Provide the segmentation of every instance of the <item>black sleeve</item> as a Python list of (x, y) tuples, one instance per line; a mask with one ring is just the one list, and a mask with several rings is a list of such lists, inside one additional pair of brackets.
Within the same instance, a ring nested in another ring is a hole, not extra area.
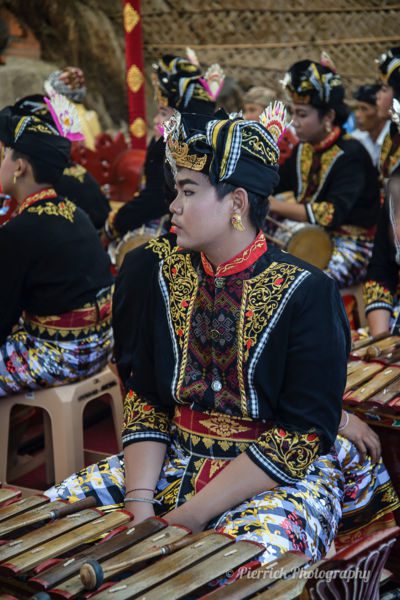
[(314, 224), (316, 223), (322, 226), (335, 229), (348, 222), (347, 218), (366, 188), (367, 176), (365, 161), (362, 153), (353, 152), (351, 155), (344, 154), (338, 158), (336, 163), (332, 168), (332, 172), (325, 190), (325, 197), (316, 202), (306, 205), (307, 215), (310, 222)]
[[(102, 229), (110, 211), (110, 207), (107, 198), (102, 192), (100, 186), (92, 175), (79, 165), (75, 165), (67, 170), (67, 174), (63, 174), (56, 186), (56, 190), (59, 195), (67, 198), (73, 202), (85, 212), (86, 212), (96, 229)], [(74, 176), (74, 169), (76, 169), (76, 173)]]
[(23, 282), (25, 277), (26, 267), (25, 262), (28, 257), (25, 256), (23, 243), (18, 243), (13, 234), (13, 228), (9, 225), (0, 226), (0, 247), (1, 265), (0, 276), (1, 282), (0, 305), (0, 346), (4, 343), (8, 335), (12, 332), (12, 328), (17, 324), (22, 311)]
[(119, 209), (112, 219), (112, 230), (116, 232), (120, 238), (127, 233), (141, 226), (148, 221), (159, 218), (168, 213), (168, 207), (164, 173), (164, 145), (162, 139), (157, 142), (152, 144), (149, 148), (145, 166), (145, 185), (143, 189), (136, 194), (134, 198)]
[(285, 374), (276, 409), (275, 425), (262, 434), (259, 439), (248, 448), (247, 455), (273, 479), (281, 484), (291, 484), (304, 477), (308, 467), (319, 455), (329, 451), (336, 437), (342, 408), (342, 398), (346, 383), (347, 359), (350, 348), (350, 332), (343, 304), (336, 283), (327, 276), (310, 278), (300, 289), (292, 310), (285, 366)]
[(288, 157), (284, 164), (279, 167), (279, 172), (280, 180), (278, 185), (274, 191), (274, 194), (277, 194), (288, 191), (292, 191), (295, 195), (297, 194), (296, 175), (296, 164), (298, 149), (297, 145), (293, 150), (293, 151), (290, 157)]
[(122, 382), (126, 386), (131, 372), (133, 351), (138, 332), (141, 315), (145, 305), (145, 300), (151, 280), (153, 269), (156, 263), (154, 255), (142, 246), (127, 253), (116, 280), (113, 304), (114, 356)]
[(395, 295), (399, 281), (399, 266), (396, 262), (395, 257), (395, 248), (392, 239), (392, 230), (390, 222), (388, 202), (385, 202), (384, 206), (381, 208), (372, 256), (367, 273), (367, 279), (363, 288), (366, 311), (367, 314), (374, 310), (381, 309), (392, 311)]

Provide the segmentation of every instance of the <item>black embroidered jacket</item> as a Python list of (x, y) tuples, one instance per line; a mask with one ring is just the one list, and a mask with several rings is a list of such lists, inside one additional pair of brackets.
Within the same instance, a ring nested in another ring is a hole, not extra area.
[(82, 166), (78, 164), (74, 164), (64, 170), (63, 174), (57, 183), (56, 190), (59, 195), (67, 198), (73, 202), (87, 214), (95, 227), (99, 230), (103, 228), (106, 219), (110, 211), (110, 207), (107, 198), (102, 192), (99, 185), (93, 176)]
[(400, 281), (399, 265), (396, 261), (396, 254), (389, 212), (388, 202), (386, 201), (381, 210), (375, 239), (372, 257), (367, 272), (367, 278), (363, 288), (366, 314), (374, 310), (383, 309), (392, 312), (395, 298)]
[(125, 387), (131, 371), (133, 351), (146, 301), (152, 281), (154, 268), (158, 265), (159, 261), (167, 257), (176, 247), (176, 234), (168, 233), (145, 244), (127, 253), (117, 277), (113, 300), (114, 358), (116, 362), (119, 374)]
[(400, 133), (394, 123), (391, 123), (390, 130), (386, 135), (382, 144), (379, 161), (379, 169), (382, 176), (385, 179), (396, 174), (400, 171)]
[(46, 190), (27, 198), (19, 210), (19, 214), (0, 228), (0, 254), (1, 258), (0, 271), (1, 286), (0, 303), (0, 345), (4, 342), (24, 310), (31, 315), (58, 315), (82, 307), (89, 302), (93, 302), (101, 289), (111, 285), (112, 281), (108, 257), (100, 243), (97, 233), (86, 214), (72, 202), (57, 195), (54, 190)]
[(294, 150), (291, 156), (280, 169), (280, 182), (275, 192), (293, 191), (297, 201), (305, 205), (309, 222), (334, 230), (346, 225), (368, 228), (376, 224), (376, 220), (379, 209), (379, 183), (378, 174), (367, 151), (360, 142), (333, 130), (331, 139), (317, 148), (308, 143), (300, 143)]
[(260, 233), (255, 242), (240, 255), (213, 273), (206, 257), (180, 250), (172, 253), (159, 265), (143, 319), (133, 358), (133, 369), (125, 402), (124, 448), (134, 442), (148, 440), (169, 444), (171, 419), (176, 404), (188, 404), (196, 411), (222, 413), (265, 422), (265, 431), (246, 451), (252, 460), (279, 483), (292, 483), (303, 477), (306, 469), (318, 454), (329, 450), (336, 436), (340, 418), (350, 340), (347, 320), (336, 283), (320, 271), (286, 253), (273, 249), (265, 250), (265, 240)]

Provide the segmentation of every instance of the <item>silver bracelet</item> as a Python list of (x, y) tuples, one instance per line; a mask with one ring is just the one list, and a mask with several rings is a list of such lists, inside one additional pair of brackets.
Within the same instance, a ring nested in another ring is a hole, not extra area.
[(160, 506), (162, 506), (162, 501), (160, 500), (154, 499), (140, 498), (136, 497), (132, 498), (128, 497), (125, 497), (124, 500), (125, 504), (127, 502), (143, 502), (147, 503), (156, 504)]
[(344, 411), (344, 412), (346, 419), (344, 424), (343, 425), (339, 425), (338, 430), (339, 432), (345, 429), (347, 426), (349, 422), (349, 413), (346, 411)]

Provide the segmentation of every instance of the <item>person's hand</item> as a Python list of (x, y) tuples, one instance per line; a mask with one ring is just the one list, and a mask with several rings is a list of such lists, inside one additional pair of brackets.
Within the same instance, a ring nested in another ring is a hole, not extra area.
[(125, 510), (126, 510), (133, 515), (133, 522), (135, 525), (143, 521), (148, 518), (155, 516), (154, 506), (150, 503), (138, 502), (125, 502)]
[(205, 528), (206, 524), (202, 522), (201, 518), (199, 515), (198, 511), (190, 511), (190, 503), (186, 503), (174, 509), (161, 517), (168, 522), (169, 525), (177, 525), (184, 526), (190, 529), (193, 534), (197, 533), (201, 531)]
[(276, 213), (274, 214), (279, 214), (279, 210), (281, 203), (273, 196), (269, 196), (269, 209), (270, 211)]
[(355, 444), (360, 455), (360, 460), (365, 461), (367, 454), (371, 457), (371, 459), (375, 464), (379, 461), (381, 454), (381, 444), (378, 436), (367, 424), (354, 414), (348, 413), (349, 419), (347, 426), (339, 433)]

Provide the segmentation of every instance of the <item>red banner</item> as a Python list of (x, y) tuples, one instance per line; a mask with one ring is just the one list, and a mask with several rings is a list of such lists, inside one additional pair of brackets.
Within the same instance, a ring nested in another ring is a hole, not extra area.
[(141, 19), (140, 6), (140, 0), (124, 0), (123, 19), (124, 23), (125, 35), (126, 73), (126, 79), (128, 91), (129, 128), (132, 144), (132, 148), (145, 149), (146, 145), (145, 97), (144, 74), (144, 68)]

